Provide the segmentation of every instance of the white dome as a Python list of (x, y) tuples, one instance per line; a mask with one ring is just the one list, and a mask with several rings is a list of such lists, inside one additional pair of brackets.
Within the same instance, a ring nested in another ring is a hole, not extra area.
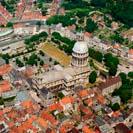
[(77, 42), (76, 42), (73, 48), (73, 52), (80, 53), (81, 54), (89, 52), (88, 51), (88, 47), (86, 42), (83, 41), (79, 42), (81, 41)]

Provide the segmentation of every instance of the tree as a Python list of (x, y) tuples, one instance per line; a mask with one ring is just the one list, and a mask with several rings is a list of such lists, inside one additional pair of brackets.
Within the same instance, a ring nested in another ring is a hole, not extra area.
[(93, 32), (99, 27), (97, 25), (92, 19), (88, 18), (86, 24), (85, 30), (88, 32)]
[(104, 55), (104, 59), (105, 65), (109, 68), (109, 72), (110, 76), (115, 76), (116, 75), (119, 62), (119, 59), (111, 54), (112, 53), (108, 53)]
[(6, 64), (9, 64), (9, 61), (10, 57), (8, 53), (7, 54), (3, 54), (2, 57), (5, 61)]
[(119, 75), (122, 81), (122, 83), (126, 83), (127, 75), (125, 73), (121, 72)]
[(45, 55), (43, 51), (41, 50), (40, 49), (39, 53), (42, 57), (43, 56)]
[(114, 103), (116, 104), (111, 105), (111, 109), (114, 111), (116, 111), (120, 109), (120, 105), (118, 103)]
[(4, 80), (3, 79), (2, 75), (0, 75), (0, 81)]
[(16, 63), (18, 66), (19, 67), (23, 67), (24, 65), (23, 61), (22, 63), (17, 57), (16, 59)]
[(34, 66), (32, 65), (37, 65), (38, 58), (36, 54), (33, 53), (29, 58), (27, 62), (27, 64), (31, 65)]
[(101, 52), (97, 51), (93, 50), (95, 49), (89, 48), (89, 56), (98, 61), (98, 62), (102, 62), (103, 60), (103, 54)]
[(2, 97), (0, 97), (0, 105), (3, 105), (4, 103), (4, 101)]
[(120, 34), (116, 33), (118, 34), (114, 34), (110, 36), (110, 39), (118, 43), (123, 43), (124, 41), (124, 39)]
[(97, 73), (94, 71), (92, 71), (89, 76), (89, 81), (90, 83), (94, 83), (95, 82), (97, 77)]
[(40, 62), (41, 67), (42, 66), (44, 65), (44, 61), (42, 59)]
[(7, 27), (13, 27), (13, 23), (12, 22), (8, 22), (6, 26)]
[(91, 4), (92, 6), (101, 7), (105, 7), (106, 5), (107, 0), (91, 0)]
[(39, 27), (41, 27), (41, 21), (37, 21), (36, 25)]
[(42, 15), (45, 16), (47, 15), (47, 8), (43, 7), (41, 10)]
[(115, 76), (117, 72), (117, 67), (112, 64), (109, 68), (109, 75), (111, 76)]
[(128, 77), (133, 79), (133, 72), (129, 72), (128, 75)]

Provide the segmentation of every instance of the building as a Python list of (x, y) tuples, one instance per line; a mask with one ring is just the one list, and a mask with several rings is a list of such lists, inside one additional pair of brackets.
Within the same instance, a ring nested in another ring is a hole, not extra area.
[(100, 83), (98, 87), (102, 93), (103, 96), (110, 94), (116, 89), (120, 88), (120, 87), (122, 84), (121, 80), (119, 76), (115, 77), (111, 77), (109, 78), (104, 82)]
[(128, 127), (124, 124), (122, 123), (120, 123), (116, 125), (115, 128), (115, 132), (118, 133), (130, 133), (130, 131)]
[(48, 89), (53, 92), (54, 91), (61, 90), (59, 89), (66, 88), (64, 89), (69, 90), (73, 88), (77, 85), (79, 85), (83, 83), (88, 82), (89, 71), (88, 64), (88, 48), (86, 43), (82, 41), (78, 41), (80, 42), (76, 42), (73, 49), (71, 65), (68, 67), (66, 67), (64, 68), (59, 65), (56, 66), (51, 70), (47, 72), (35, 75), (32, 80), (33, 80), (34, 87), (38, 88), (39, 89)]
[(26, 24), (22, 23), (16, 23), (15, 25), (14, 23), (13, 29), (14, 27), (14, 32), (15, 34), (24, 35), (31, 35), (36, 33), (37, 29), (37, 27), (33, 25)]
[(3, 121), (1, 122), (0, 123), (0, 133), (5, 133), (9, 132), (9, 129), (7, 124)]
[(128, 41), (133, 41), (133, 28), (129, 29), (129, 30), (124, 32), (122, 35), (124, 38), (128, 38), (130, 40)]
[(129, 59), (132, 59), (133, 61), (133, 49), (129, 49), (128, 54)]

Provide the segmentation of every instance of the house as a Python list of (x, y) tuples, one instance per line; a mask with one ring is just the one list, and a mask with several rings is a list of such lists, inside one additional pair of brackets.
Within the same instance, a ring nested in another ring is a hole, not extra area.
[(110, 98), (110, 102), (113, 104), (118, 103), (120, 106), (121, 100), (119, 96), (115, 96)]
[(111, 24), (111, 26), (113, 30), (117, 30), (119, 28), (119, 24), (117, 22), (113, 21)]
[(95, 95), (93, 91), (91, 90), (83, 89), (85, 90), (81, 90), (78, 92), (78, 96), (83, 100), (85, 99), (94, 97), (94, 95)]
[(31, 35), (36, 33), (37, 29), (37, 28), (38, 27), (34, 26), (27, 25), (23, 23), (17, 23), (13, 25), (15, 35), (16, 34), (22, 35), (26, 35), (27, 33), (27, 35), (31, 34)]
[(61, 107), (62, 105), (64, 110), (69, 110), (73, 108), (72, 105), (73, 104), (75, 100), (74, 101), (74, 97), (71, 96), (67, 96), (62, 99), (60, 101)]
[(11, 86), (9, 82), (10, 81), (4, 80), (0, 82), (0, 95), (1, 97), (2, 93), (7, 92), (11, 90)]
[(90, 128), (86, 125), (85, 124), (82, 128), (82, 132), (85, 133), (96, 133), (93, 131), (94, 130)]
[(114, 128), (116, 133), (130, 133), (130, 131), (128, 127), (124, 124), (122, 123), (117, 124)]
[[(124, 124), (129, 127), (131, 127), (133, 123), (133, 112), (132, 112), (128, 114), (124, 121)], [(131, 110), (133, 110), (132, 108)]]
[(114, 127), (113, 129), (109, 124), (105, 124), (100, 126), (99, 127), (99, 128), (101, 132), (102, 133), (115, 133)]
[(128, 53), (128, 57), (129, 59), (133, 59), (133, 49), (129, 49)]
[(8, 125), (3, 121), (0, 121), (0, 133), (8, 133), (9, 131)]
[(122, 32), (122, 36), (125, 38), (128, 38), (130, 40), (128, 41), (133, 41), (133, 28), (129, 29), (129, 30), (124, 32), (123, 34)]
[(115, 77), (110, 77), (106, 80), (98, 85), (98, 88), (101, 92), (103, 96), (107, 96), (107, 95), (112, 93), (115, 89), (119, 89), (122, 84), (121, 80), (119, 76)]
[(54, 116), (46, 111), (43, 111), (41, 114), (41, 118), (42, 118), (48, 121), (48, 123), (49, 121), (51, 125), (56, 126), (58, 125), (58, 121), (56, 120)]
[(5, 65), (1, 65), (0, 68), (0, 75), (2, 76), (7, 74), (12, 70), (12, 66), (9, 64), (3, 64)]

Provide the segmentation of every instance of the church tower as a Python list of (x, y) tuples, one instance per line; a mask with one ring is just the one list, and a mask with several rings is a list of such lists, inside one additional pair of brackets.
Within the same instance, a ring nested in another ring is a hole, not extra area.
[(82, 68), (83, 67), (87, 67), (88, 63), (88, 47), (86, 42), (82, 41), (77, 41), (79, 42), (76, 42), (73, 48), (72, 59), (71, 65), (75, 67)]

